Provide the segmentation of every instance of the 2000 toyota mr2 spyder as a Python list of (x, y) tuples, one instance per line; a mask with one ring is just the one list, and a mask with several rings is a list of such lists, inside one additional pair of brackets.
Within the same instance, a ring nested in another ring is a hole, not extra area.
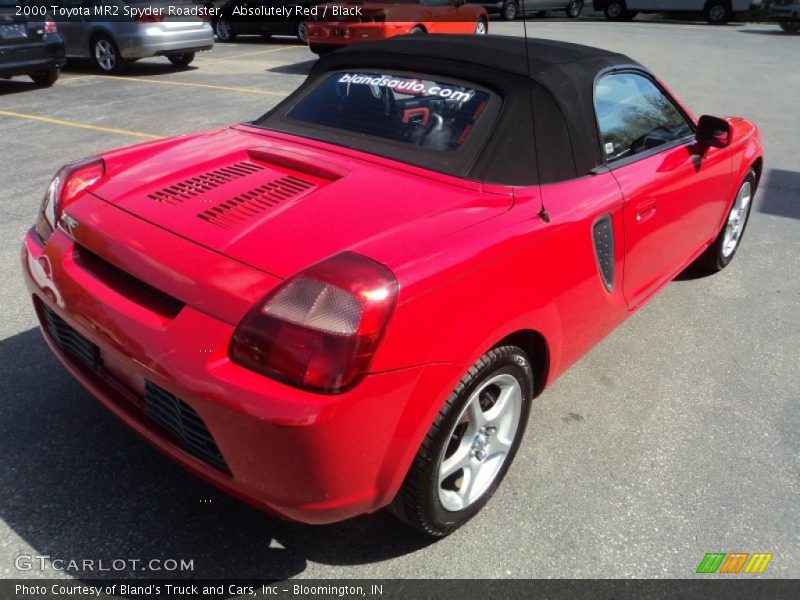
[(533, 397), (691, 262), (713, 272), (726, 267), (738, 249), (763, 167), (761, 139), (755, 124), (741, 118), (694, 117), (650, 71), (623, 55), (571, 44), (515, 38), (448, 35), (400, 38), (346, 49), (322, 59), (295, 93), (255, 122), (129, 147), (67, 165), (55, 175), (22, 251), (25, 275), (46, 341), (68, 370), (123, 421), (181, 465), (227, 491), (283, 517), (311, 523), (333, 522), (388, 506), (406, 522), (434, 536), (446, 535), (472, 517), (490, 498), (512, 462), (526, 426)]

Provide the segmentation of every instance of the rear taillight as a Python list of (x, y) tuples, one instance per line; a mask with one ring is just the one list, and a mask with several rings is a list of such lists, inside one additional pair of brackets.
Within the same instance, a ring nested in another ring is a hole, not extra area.
[(44, 29), (44, 33), (47, 34), (51, 34), (56, 32), (57, 30), (57, 26), (55, 22), (55, 21), (50, 20), (46, 20), (45, 22)]
[(105, 174), (105, 163), (100, 157), (92, 157), (65, 165), (59, 170), (53, 178), (45, 194), (43, 201), (37, 228), (41, 237), (47, 239), (67, 206), (78, 198), (102, 179)]
[(164, 15), (155, 13), (151, 14), (140, 14), (135, 17), (135, 21), (138, 23), (156, 23), (164, 21)]
[(296, 387), (323, 393), (340, 393), (353, 386), (365, 375), (387, 325), (397, 298), (398, 284), (390, 270), (379, 263), (357, 254), (343, 253), (317, 264), (279, 286), (248, 313), (236, 329), (230, 347), (230, 356), (234, 363)]

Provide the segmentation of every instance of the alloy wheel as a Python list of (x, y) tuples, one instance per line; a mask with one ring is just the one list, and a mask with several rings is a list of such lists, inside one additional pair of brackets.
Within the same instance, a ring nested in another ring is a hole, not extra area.
[(99, 39), (95, 45), (95, 58), (97, 63), (103, 71), (110, 72), (114, 70), (117, 62), (117, 55), (113, 43), (107, 39)]
[(745, 227), (749, 212), (749, 208), (752, 197), (752, 187), (750, 181), (745, 181), (741, 187), (734, 202), (728, 217), (725, 227), (725, 232), (722, 245), (722, 255), (727, 258), (732, 255), (738, 245)]
[(476, 23), (475, 34), (478, 35), (486, 35), (487, 33), (487, 27), (486, 23), (482, 20), (479, 20), (477, 24)]
[(486, 381), (471, 394), (453, 428), (439, 458), (438, 479), (438, 491), (440, 503), (444, 509), (453, 512), (462, 510), (474, 503), (491, 487), (502, 467), (512, 447), (520, 422), (522, 406), (522, 390), (519, 382), (513, 375), (501, 374)]

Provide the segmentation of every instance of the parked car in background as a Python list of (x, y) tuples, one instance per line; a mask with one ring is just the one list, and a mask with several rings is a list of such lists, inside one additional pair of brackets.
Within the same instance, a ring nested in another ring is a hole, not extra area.
[(367, 4), (356, 2), (337, 2), (332, 4), (349, 10), (360, 9), (360, 17), (345, 17), (341, 20), (311, 21), (307, 23), (309, 48), (315, 53), (321, 55), (341, 47), (360, 42), (381, 40), (400, 35), (447, 34), (469, 34), (484, 35), (488, 33), (488, 13), (482, 6), (467, 3), (463, 0), (397, 0), (393, 2), (376, 2)]
[(188, 10), (198, 6), (190, 0), (60, 0), (61, 7), (90, 7), (101, 3), (115, 8), (117, 15), (112, 21), (99, 21), (94, 16), (76, 16), (58, 23), (65, 40), (67, 58), (88, 58), (93, 60), (101, 71), (108, 74), (120, 73), (129, 64), (139, 59), (160, 56), (164, 56), (176, 66), (187, 67), (194, 59), (196, 52), (210, 50), (214, 43), (211, 25), (200, 17), (145, 15), (134, 17), (125, 15), (131, 12), (131, 8), (161, 7), (165, 13), (168, 6), (182, 7)]
[(800, 32), (800, 0), (774, 0), (770, 6), (770, 11), (769, 15), (771, 19), (777, 21), (779, 25), (785, 32), (792, 33)]
[(39, 85), (52, 85), (58, 78), (60, 69), (65, 63), (65, 52), (63, 38), (58, 32), (55, 22), (42, 16), (25, 17), (17, 14), (18, 0), (0, 0), (0, 77), (7, 78), (15, 76), (26, 75)]
[(468, 0), (472, 3), (481, 4), (489, 14), (498, 14), (505, 20), (513, 20), (520, 16), (530, 16), (541, 17), (548, 11), (560, 11), (565, 12), (567, 17), (576, 18), (580, 15), (584, 5), (584, 0), (496, 0), (492, 1), (482, 0)]
[(264, 18), (259, 15), (264, 13), (261, 9), (282, 7), (293, 8), (298, 6), (303, 7), (310, 7), (320, 3), (319, 0), (278, 1), (274, 0), (228, 0), (220, 7), (219, 16), (212, 17), (212, 24), (218, 40), (224, 42), (232, 42), (240, 35), (259, 35), (264, 39), (268, 39), (273, 35), (289, 35), (298, 37), (304, 44), (308, 41), (305, 22), (306, 18), (296, 11), (288, 18)]
[(685, 12), (696, 12), (704, 14), (707, 21), (712, 24), (724, 24), (731, 20), (735, 13), (745, 13), (762, 4), (762, 0), (593, 0), (593, 9), (604, 12), (608, 20), (632, 20), (638, 13)]

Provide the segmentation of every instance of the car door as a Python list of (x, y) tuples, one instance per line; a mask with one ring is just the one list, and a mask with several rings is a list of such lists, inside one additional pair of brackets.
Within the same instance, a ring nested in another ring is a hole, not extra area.
[(695, 140), (693, 123), (659, 84), (644, 72), (624, 71), (609, 74), (599, 79), (595, 88), (595, 105), (600, 135), (608, 166), (619, 184), (624, 196), (623, 216), (625, 237), (624, 295), (631, 308), (644, 301), (664, 283), (670, 279), (712, 239), (724, 208), (731, 177), (731, 160), (728, 153), (714, 148), (700, 148)]

